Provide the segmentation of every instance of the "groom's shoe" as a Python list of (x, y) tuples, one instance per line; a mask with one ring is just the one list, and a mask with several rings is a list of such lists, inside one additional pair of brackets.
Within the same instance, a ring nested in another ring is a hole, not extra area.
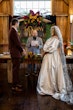
[(12, 91), (15, 92), (22, 92), (24, 90), (22, 89), (17, 86), (16, 87), (12, 87)]
[(26, 72), (25, 76), (29, 76), (31, 74), (27, 73)]

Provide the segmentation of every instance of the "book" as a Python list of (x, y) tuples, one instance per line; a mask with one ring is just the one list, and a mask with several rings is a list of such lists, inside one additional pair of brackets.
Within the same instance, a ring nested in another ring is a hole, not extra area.
[(38, 45), (39, 47), (39, 42), (35, 40), (32, 40), (31, 42), (31, 46), (35, 46)]

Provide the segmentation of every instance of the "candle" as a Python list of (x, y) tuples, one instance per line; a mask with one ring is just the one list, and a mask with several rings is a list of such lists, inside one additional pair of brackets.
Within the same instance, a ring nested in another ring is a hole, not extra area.
[(72, 55), (72, 52), (69, 48), (67, 51), (67, 55), (69, 56)]

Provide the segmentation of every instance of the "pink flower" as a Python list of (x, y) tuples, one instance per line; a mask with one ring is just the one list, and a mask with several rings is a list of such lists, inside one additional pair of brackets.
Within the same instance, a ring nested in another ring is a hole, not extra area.
[(28, 16), (24, 16), (23, 19), (29, 19), (29, 17)]
[(30, 11), (30, 14), (33, 15), (34, 15), (34, 13), (31, 9)]

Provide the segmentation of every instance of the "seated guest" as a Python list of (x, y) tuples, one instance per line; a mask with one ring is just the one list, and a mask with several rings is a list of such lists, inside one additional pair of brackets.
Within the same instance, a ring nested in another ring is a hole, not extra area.
[[(28, 38), (26, 46), (27, 46), (29, 52), (32, 52), (34, 54), (40, 54), (41, 50), (43, 47), (43, 42), (41, 38), (37, 36), (39, 35), (38, 34), (36, 30), (33, 30), (32, 33), (32, 37), (30, 37)], [(35, 65), (34, 69), (34, 73), (36, 73), (37, 67), (37, 65)]]

